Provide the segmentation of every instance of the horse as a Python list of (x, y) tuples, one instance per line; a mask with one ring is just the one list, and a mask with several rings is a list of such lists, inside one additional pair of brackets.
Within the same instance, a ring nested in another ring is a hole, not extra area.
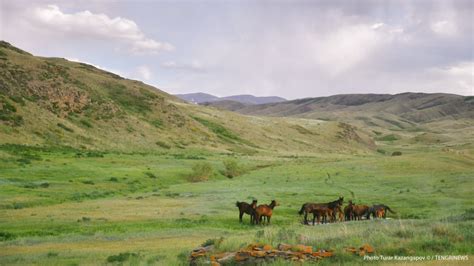
[(311, 211), (311, 212), (313, 215), (313, 227), (315, 224), (315, 220), (317, 217), (317, 223), (320, 224), (321, 220), (321, 216), (322, 218), (322, 223), (327, 223), (327, 217), (331, 217), (333, 210), (325, 206), (315, 206)]
[(372, 206), (371, 206), (369, 210), (367, 215), (367, 219), (370, 219), (370, 215), (371, 215), (378, 218), (377, 215), (377, 211), (384, 209), (383, 210), (383, 214), (381, 218), (382, 218), (386, 219), (386, 215), (388, 211), (389, 211), (394, 214), (396, 214), (396, 212), (395, 212), (388, 207), (387, 205), (383, 204), (377, 204)]
[(338, 206), (337, 209), (339, 222), (343, 222), (344, 220), (344, 213), (342, 209), (341, 210), (341, 206)]
[(352, 207), (351, 206), (353, 205), (352, 200), (349, 200), (349, 205), (345, 207), (344, 208), (344, 216), (346, 221), (354, 220), (353, 219), (354, 217), (353, 216)]
[(263, 219), (266, 217), (267, 225), (270, 224), (270, 221), (273, 211), (274, 208), (279, 205), (275, 200), (272, 200), (270, 204), (268, 206), (267, 204), (259, 205), (255, 210), (256, 215), (255, 216), (255, 220), (257, 224), (261, 224)]
[(352, 212), (353, 217), (357, 220), (361, 220), (363, 215), (370, 215), (369, 208), (369, 206), (365, 205), (356, 205), (351, 202), (353, 201), (349, 201), (349, 211)]
[(258, 200), (254, 199), (251, 204), (249, 204), (245, 202), (241, 202), (237, 201), (236, 204), (236, 205), (239, 209), (239, 220), (241, 224), (242, 222), (242, 218), (244, 214), (245, 213), (250, 215), (250, 222), (251, 224), (256, 223), (255, 216), (255, 210), (257, 205), (257, 201)]
[(323, 207), (327, 207), (333, 210), (332, 216), (334, 221), (335, 219), (335, 215), (336, 211), (335, 210), (338, 206), (342, 206), (344, 198), (343, 197), (339, 197), (339, 199), (328, 203), (304, 203), (301, 208), (298, 214), (301, 215), (304, 213), (304, 224), (308, 224), (307, 217), (308, 213), (310, 213), (313, 208), (323, 206)]
[(383, 218), (384, 214), (385, 216), (385, 211), (383, 208), (381, 209), (376, 210), (376, 217), (380, 219)]

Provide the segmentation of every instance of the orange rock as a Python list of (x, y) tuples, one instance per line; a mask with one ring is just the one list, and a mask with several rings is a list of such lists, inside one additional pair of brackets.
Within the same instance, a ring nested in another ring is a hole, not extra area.
[(357, 251), (357, 249), (353, 247), (346, 247), (345, 250), (352, 253), (356, 253)]
[(250, 254), (250, 256), (255, 257), (264, 257), (266, 256), (266, 252), (262, 251), (252, 251)]
[(308, 253), (312, 253), (313, 251), (311, 246), (300, 245), (296, 245), (295, 247), (294, 245), (294, 250), (299, 251), (297, 252)]
[(360, 246), (360, 250), (363, 250), (368, 253), (372, 253), (374, 252), (374, 248), (368, 244), (364, 244), (361, 248)]
[(264, 245), (263, 248), (264, 251), (268, 251), (272, 250), (272, 246), (267, 244), (268, 245)]
[(221, 264), (215, 261), (211, 261), (211, 266), (221, 266)]
[(246, 253), (241, 252), (237, 252), (234, 258), (236, 262), (237, 261), (238, 262), (247, 260), (249, 257), (250, 256)]
[(325, 251), (323, 250), (319, 252), (321, 258), (322, 257), (332, 257), (334, 255), (333, 252), (329, 251)]
[(285, 244), (279, 244), (278, 247), (279, 250), (283, 251), (287, 251), (291, 249), (292, 247), (291, 245)]
[(196, 252), (192, 252), (191, 254), (191, 257), (195, 258), (203, 256), (207, 255), (206, 254), (206, 252), (204, 251), (200, 251)]

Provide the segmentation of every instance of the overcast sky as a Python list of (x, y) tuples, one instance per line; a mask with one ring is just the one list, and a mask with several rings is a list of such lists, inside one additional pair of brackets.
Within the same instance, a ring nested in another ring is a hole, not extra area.
[(0, 38), (36, 55), (60, 57), (88, 63), (129, 78), (138, 79), (171, 93), (205, 92), (220, 96), (237, 94), (276, 95), (290, 99), (348, 93), (442, 92), (469, 95), (474, 94), (474, 1), (358, 1), (168, 1), (141, 0), (137, 1), (84, 1), (0, 0)]

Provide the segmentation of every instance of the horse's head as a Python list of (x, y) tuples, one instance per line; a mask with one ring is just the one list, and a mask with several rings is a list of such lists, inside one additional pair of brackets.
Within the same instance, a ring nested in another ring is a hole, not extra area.
[(280, 205), (276, 200), (272, 200), (270, 206), (279, 206)]
[(253, 199), (252, 202), (252, 204), (256, 204), (257, 203), (257, 199)]
[(344, 201), (344, 197), (340, 196), (342, 197), (339, 197), (338, 202), (339, 205), (342, 205)]

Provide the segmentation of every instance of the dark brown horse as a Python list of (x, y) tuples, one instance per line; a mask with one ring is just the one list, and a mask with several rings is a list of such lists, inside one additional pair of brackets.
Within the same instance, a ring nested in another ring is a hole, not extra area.
[(256, 223), (255, 214), (255, 210), (257, 206), (257, 201), (258, 200), (254, 199), (251, 204), (249, 204), (245, 202), (241, 202), (237, 201), (236, 204), (236, 205), (239, 209), (239, 220), (242, 224), (242, 218), (244, 214), (245, 213), (250, 215), (250, 223), (252, 224)]
[(348, 205), (350, 213), (351, 211), (353, 216), (355, 220), (361, 220), (364, 215), (368, 215), (369, 213), (369, 206), (365, 205), (356, 205), (351, 202), (353, 201), (349, 201), (349, 205)]
[(311, 212), (313, 215), (313, 227), (315, 224), (315, 220), (317, 217), (317, 224), (320, 224), (320, 222), (325, 223), (329, 222), (328, 221), (328, 217), (330, 220), (333, 214), (333, 210), (331, 208), (324, 206), (315, 206), (311, 211)]
[(353, 217), (352, 207), (351, 207), (353, 203), (352, 204), (352, 200), (349, 200), (349, 205), (345, 207), (344, 208), (344, 212), (345, 220), (348, 221), (353, 220), (354, 216)]
[(261, 224), (263, 219), (266, 217), (267, 224), (270, 224), (270, 221), (273, 211), (274, 208), (279, 205), (275, 200), (274, 201), (273, 199), (269, 205), (266, 204), (260, 205), (255, 209), (256, 216), (255, 217), (255, 221), (258, 223), (256, 224)]
[(303, 204), (299, 212), (298, 211), (299, 215), (305, 214), (304, 215), (304, 224), (308, 224), (307, 215), (312, 212), (313, 209), (317, 207), (326, 207), (332, 210), (332, 220), (335, 220), (336, 209), (341, 206), (342, 206), (344, 198), (343, 197), (339, 197), (339, 199), (331, 202), (325, 203), (307, 203)]

